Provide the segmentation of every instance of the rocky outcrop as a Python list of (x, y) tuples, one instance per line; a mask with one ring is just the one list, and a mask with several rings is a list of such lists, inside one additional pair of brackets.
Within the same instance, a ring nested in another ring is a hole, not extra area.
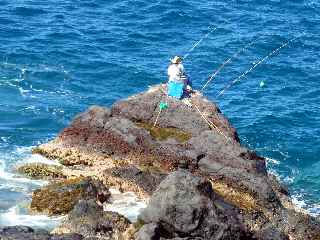
[(255, 229), (249, 225), (250, 219), (253, 215), (246, 215), (238, 208), (224, 201), (214, 190), (210, 182), (206, 179), (194, 176), (189, 172), (184, 170), (180, 170), (171, 174), (162, 182), (157, 190), (153, 195), (147, 208), (140, 214), (139, 219), (145, 223), (145, 227), (140, 229), (136, 234), (136, 239), (158, 239), (162, 238), (169, 239), (175, 238), (198, 239), (212, 239), (216, 240), (229, 239), (256, 239), (281, 240), (290, 239), (286, 235), (274, 226), (268, 221), (259, 223), (255, 222)]
[(123, 235), (130, 225), (130, 222), (124, 217), (116, 213), (112, 212), (104, 212), (102, 206), (98, 205), (95, 201), (91, 200), (80, 200), (74, 208), (60, 226), (54, 230), (55, 235), (56, 234), (77, 233), (81, 235), (86, 239), (123, 239)]
[(162, 182), (157, 190), (153, 195), (147, 208), (141, 214), (138, 218), (147, 224), (154, 224), (142, 229), (137, 233), (137, 236), (146, 235), (146, 232), (151, 232), (150, 227), (156, 225), (159, 227), (153, 227), (154, 232), (152, 233), (155, 237), (158, 231), (158, 236), (170, 239), (177, 237), (185, 237), (203, 239), (253, 239), (251, 235), (246, 230), (241, 221), (239, 221), (238, 212), (234, 210), (231, 206), (225, 203), (219, 203), (220, 206), (223, 206), (223, 212), (215, 205), (216, 197), (210, 182), (194, 176), (189, 171), (181, 170), (171, 174)]
[[(195, 94), (191, 97), (192, 107), (187, 106), (180, 101), (173, 98), (167, 98), (169, 108), (160, 114), (157, 127), (152, 127), (158, 114), (158, 103), (166, 99), (163, 86), (158, 86), (145, 93), (139, 94), (117, 103), (109, 110), (98, 106), (91, 107), (88, 111), (77, 116), (68, 128), (64, 129), (54, 141), (37, 147), (34, 151), (50, 158), (59, 159), (64, 165), (94, 165), (104, 163), (106, 168), (112, 168), (122, 164), (130, 163), (138, 167), (146, 167), (167, 172), (181, 167), (186, 168), (193, 172), (198, 171), (215, 177), (222, 176), (231, 182), (236, 183), (247, 191), (258, 194), (267, 201), (273, 198), (273, 192), (267, 183), (265, 161), (239, 144), (237, 134), (235, 130), (222, 115), (217, 107), (199, 94)], [(208, 126), (207, 121), (213, 123)]]
[[(117, 102), (110, 109), (94, 106), (87, 111), (78, 115), (69, 126), (65, 129), (52, 141), (35, 148), (34, 152), (53, 159), (58, 159), (63, 165), (73, 169), (79, 167), (86, 177), (89, 172), (106, 185), (116, 187), (123, 191), (135, 191), (142, 197), (153, 196), (150, 205), (141, 217), (146, 223), (136, 234), (137, 238), (148, 235), (153, 239), (161, 238), (184, 239), (319, 239), (320, 226), (316, 219), (294, 208), (286, 189), (267, 173), (265, 159), (241, 145), (236, 131), (222, 114), (216, 105), (197, 92), (193, 93), (189, 100), (191, 105), (165, 95), (165, 86), (154, 86), (148, 91)], [(158, 104), (162, 101), (167, 101), (169, 108), (159, 112)], [(159, 198), (166, 199), (170, 206)], [(160, 211), (161, 206), (166, 214)], [(179, 168), (185, 170), (176, 172)], [(183, 178), (178, 179), (177, 175)]]
[(45, 230), (33, 229), (29, 227), (25, 226), (15, 226), (11, 227), (1, 227), (0, 230), (0, 239), (3, 240), (79, 240), (83, 239), (81, 235), (77, 234), (70, 234), (54, 235), (50, 234)]
[(64, 180), (52, 183), (45, 187), (37, 190), (33, 192), (32, 200), (30, 208), (34, 211), (48, 214), (49, 215), (55, 215), (66, 214), (73, 209), (74, 205), (81, 199), (92, 199), (99, 200), (103, 199), (102, 204), (110, 195), (110, 193), (106, 187), (98, 181), (91, 178), (76, 178), (72, 179)]

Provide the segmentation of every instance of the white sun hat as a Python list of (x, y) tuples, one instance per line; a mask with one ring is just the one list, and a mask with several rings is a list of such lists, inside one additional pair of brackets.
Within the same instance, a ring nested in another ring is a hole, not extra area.
[(182, 58), (178, 56), (176, 56), (172, 59), (170, 59), (171, 63), (176, 64), (180, 63), (181, 61), (182, 63)]

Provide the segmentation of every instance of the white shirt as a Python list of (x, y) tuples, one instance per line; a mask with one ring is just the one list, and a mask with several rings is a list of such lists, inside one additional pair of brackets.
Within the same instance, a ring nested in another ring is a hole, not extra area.
[(170, 64), (169, 68), (168, 66), (168, 71), (169, 81), (181, 81), (181, 76), (184, 75), (184, 68), (182, 64), (180, 63), (178, 64)]

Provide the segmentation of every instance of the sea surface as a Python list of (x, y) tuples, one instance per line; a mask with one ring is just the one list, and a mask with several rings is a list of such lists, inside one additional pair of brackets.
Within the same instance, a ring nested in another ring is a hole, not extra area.
[[(185, 67), (192, 79), (195, 89), (200, 89), (208, 77), (225, 61), (243, 47), (252, 42), (250, 46), (225, 66), (206, 89), (204, 93), (210, 100), (215, 101), (239, 132), (242, 143), (268, 159), (268, 169), (279, 177), (289, 188), (296, 203), (315, 215), (320, 214), (320, 11), (320, 0), (270, 1), (256, 1), (160, 0), (151, 1), (141, 0), (93, 0), (48, 0), (44, 1), (24, 0), (0, 0), (0, 225), (20, 224), (43, 227), (53, 226), (59, 219), (50, 219), (44, 216), (29, 216), (26, 208), (30, 202), (31, 192), (46, 182), (28, 180), (14, 173), (17, 165), (27, 162), (49, 161), (41, 157), (30, 155), (32, 147), (54, 138), (60, 130), (66, 126), (75, 115), (93, 105), (109, 106), (116, 101), (145, 90), (151, 85), (166, 82), (166, 70), (171, 56), (190, 54), (185, 61)], [(217, 99), (217, 94), (231, 82), (271, 52), (292, 39), (290, 43), (260, 64), (229, 88)], [(197, 45), (195, 44), (216, 26), (217, 29)], [(194, 45), (194, 50), (189, 52)]]

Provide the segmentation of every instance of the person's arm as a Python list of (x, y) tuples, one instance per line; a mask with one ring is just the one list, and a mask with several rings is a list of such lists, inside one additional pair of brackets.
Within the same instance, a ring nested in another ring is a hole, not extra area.
[(179, 67), (180, 75), (184, 75), (185, 73), (184, 66), (181, 64), (179, 64)]
[(173, 74), (173, 68), (171, 64), (168, 68), (168, 76), (172, 76)]

